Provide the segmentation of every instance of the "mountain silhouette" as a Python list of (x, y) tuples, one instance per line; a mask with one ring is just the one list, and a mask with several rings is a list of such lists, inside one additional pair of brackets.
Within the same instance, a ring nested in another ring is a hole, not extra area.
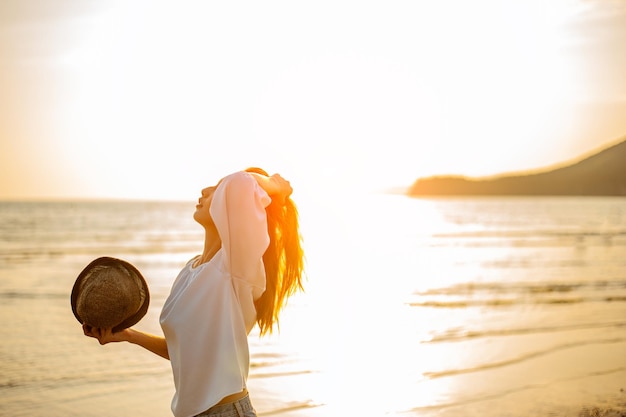
[(619, 143), (609, 147), (577, 162), (573, 162), (562, 167), (530, 174), (523, 174), (517, 175), (511, 174), (485, 178), (470, 178), (458, 176), (437, 176), (418, 179), (408, 190), (408, 195), (413, 196), (514, 195), (597, 196), (626, 196), (626, 139)]

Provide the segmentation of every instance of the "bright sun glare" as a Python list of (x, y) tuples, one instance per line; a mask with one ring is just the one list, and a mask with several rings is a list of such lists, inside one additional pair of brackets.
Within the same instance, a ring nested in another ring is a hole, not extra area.
[[(141, 169), (133, 173), (146, 196), (166, 192), (173, 198), (189, 198), (202, 186), (226, 172), (251, 165), (263, 165), (281, 170), (302, 186), (313, 188), (333, 186), (377, 189), (410, 184), (417, 176), (461, 172), (471, 175), (484, 175), (525, 166), (533, 151), (531, 142), (562, 123), (572, 81), (567, 79), (569, 58), (561, 49), (568, 41), (563, 25), (576, 12), (573, 1), (507, 3), (495, 2), (455, 2), (453, 14), (446, 3), (422, 2), (409, 5), (414, 13), (397, 16), (391, 6), (382, 10), (355, 2), (337, 8), (337, 18), (321, 15), (317, 9), (254, 7), (245, 14), (220, 6), (226, 17), (239, 17), (234, 28), (228, 19), (215, 17), (215, 5), (199, 3), (192, 9), (161, 6), (147, 8), (140, 2), (118, 4), (83, 22), (80, 43), (61, 57), (60, 65), (76, 74), (76, 88), (68, 109), (74, 122), (64, 136), (65, 146), (75, 151), (66, 155), (66, 164), (80, 172), (101, 172), (117, 184), (124, 183), (129, 171), (112, 169), (105, 161), (116, 161), (117, 166), (134, 166), (141, 154)], [(482, 148), (497, 154), (512, 143), (526, 143), (511, 159), (465, 157)], [(348, 34), (341, 19), (356, 16)], [(366, 21), (378, 15), (380, 28), (368, 27)], [(271, 29), (279, 21), (289, 33)], [(116, 191), (136, 196), (137, 190)], [(323, 21), (327, 30), (318, 30)], [(519, 124), (520, 116), (529, 123)]]
[(6, 6), (6, 27), (0, 26), (1, 41), (11, 42), (8, 49), (5, 108), (10, 110), (2, 129), (2, 164), (7, 174), (0, 195), (9, 198), (91, 198), (194, 199), (200, 189), (233, 171), (256, 165), (282, 174), (307, 194), (409, 187), (418, 177), (449, 174), (476, 176), (542, 168), (578, 157), (620, 137), (624, 130), (620, 61), (614, 57), (624, 38), (618, 27), (624, 12), (617, 6), (602, 6), (577, 0), (507, 2), (450, 0), (410, 2), (247, 3), (244, 8), (228, 3), (196, 2), (173, 6), (170, 2), (110, 2), (35, 15), (25, 6)]

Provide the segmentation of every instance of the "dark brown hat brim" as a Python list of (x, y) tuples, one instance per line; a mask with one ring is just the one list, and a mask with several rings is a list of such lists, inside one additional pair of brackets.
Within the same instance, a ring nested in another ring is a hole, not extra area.
[(112, 328), (112, 332), (115, 333), (130, 327), (138, 323), (145, 315), (149, 307), (150, 297), (148, 285), (144, 278), (137, 268), (128, 262), (120, 259), (109, 257), (101, 257), (94, 260), (84, 268), (77, 278), (72, 289), (71, 296), (71, 305), (72, 311), (79, 323), (84, 324), (84, 320), (80, 316), (77, 309), (78, 301), (83, 282), (90, 274), (94, 268), (103, 266), (118, 267), (122, 267), (137, 278), (141, 284), (144, 300), (138, 310), (133, 314)]

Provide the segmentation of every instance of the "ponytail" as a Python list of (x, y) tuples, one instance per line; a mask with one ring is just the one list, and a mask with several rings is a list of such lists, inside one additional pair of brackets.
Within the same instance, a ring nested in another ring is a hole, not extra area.
[[(290, 197), (283, 202), (273, 200), (266, 209), (269, 236), (270, 242), (263, 256), (266, 278), (266, 289), (259, 299), (254, 302), (257, 312), (257, 322), (261, 335), (272, 333), (275, 324), (278, 328), (279, 315), (286, 303), (288, 298), (299, 290), (303, 290), (302, 279), (304, 268), (304, 255), (301, 245), (301, 236), (299, 230), (299, 217), (296, 205)], [(268, 176), (266, 172), (259, 168), (249, 168), (245, 171)]]

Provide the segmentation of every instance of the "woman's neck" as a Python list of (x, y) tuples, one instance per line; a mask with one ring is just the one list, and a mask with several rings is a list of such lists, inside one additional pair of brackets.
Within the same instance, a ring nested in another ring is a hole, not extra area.
[(217, 229), (213, 227), (214, 228), (205, 228), (205, 239), (203, 252), (201, 256), (194, 263), (195, 267), (205, 263), (209, 262), (218, 251), (221, 247), (221, 240), (217, 232)]

